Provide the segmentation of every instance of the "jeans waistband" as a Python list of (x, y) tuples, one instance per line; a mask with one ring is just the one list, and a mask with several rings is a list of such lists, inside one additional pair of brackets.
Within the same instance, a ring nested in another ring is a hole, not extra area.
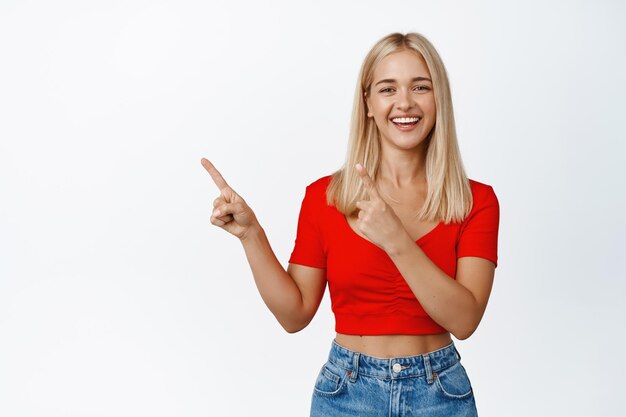
[(446, 346), (433, 351), (413, 356), (382, 358), (367, 355), (349, 349), (338, 344), (333, 339), (328, 360), (336, 365), (349, 371), (350, 379), (355, 380), (358, 374), (360, 374), (381, 379), (397, 379), (411, 377), (425, 376), (430, 384), (434, 374), (453, 365), (461, 359), (460, 354), (452, 341)]

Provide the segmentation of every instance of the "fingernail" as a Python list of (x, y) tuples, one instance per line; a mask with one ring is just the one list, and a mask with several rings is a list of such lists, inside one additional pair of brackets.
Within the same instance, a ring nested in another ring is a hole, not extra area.
[(214, 213), (215, 218), (216, 217), (219, 217), (221, 214), (220, 210), (216, 210)]

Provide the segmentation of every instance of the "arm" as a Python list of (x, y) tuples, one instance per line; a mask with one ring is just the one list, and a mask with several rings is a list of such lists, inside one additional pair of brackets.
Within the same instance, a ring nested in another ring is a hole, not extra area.
[(452, 333), (456, 337), (461, 340), (466, 339), (475, 331), (484, 314), (492, 287), (495, 269), (494, 263), (486, 259), (475, 257), (465, 257), (457, 259), (457, 269), (456, 280), (452, 279), (434, 264), (425, 254), (420, 247), (413, 242), (407, 234), (396, 249), (390, 250), (388, 254), (424, 309), (432, 319)]
[(474, 332), (483, 316), (492, 286), (496, 264), (497, 238), (499, 219), (499, 205), (493, 189), (485, 190), (485, 200), (468, 218), (457, 247), (457, 265), (456, 280), (449, 277), (430, 260), (418, 245), (412, 240), (395, 213), (380, 196), (373, 182), (364, 168), (358, 163), (356, 167), (371, 200), (357, 202), (357, 206), (360, 210), (357, 225), (372, 241), (386, 251), (426, 312), (439, 324), (460, 339), (466, 339)]
[(291, 333), (299, 331), (308, 325), (318, 308), (324, 292), (326, 282), (325, 269), (291, 264), (287, 273), (277, 259), (258, 220), (243, 198), (232, 189), (211, 162), (204, 158), (200, 161), (220, 190), (220, 196), (213, 201), (214, 209), (211, 219), (211, 223), (238, 237), (243, 246), (257, 286), (263, 300), (285, 330)]
[(298, 332), (307, 326), (314, 316), (319, 306), (324, 293), (326, 284), (325, 269), (316, 268), (293, 264), (289, 264), (288, 271), (284, 269), (277, 259), (261, 226), (257, 223), (241, 241), (257, 287), (264, 302), (284, 329), (290, 333)]

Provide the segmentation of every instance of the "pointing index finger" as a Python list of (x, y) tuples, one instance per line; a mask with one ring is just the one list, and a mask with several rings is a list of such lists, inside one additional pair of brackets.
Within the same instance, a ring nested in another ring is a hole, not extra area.
[(376, 189), (375, 185), (373, 181), (363, 166), (357, 162), (356, 167), (361, 179), (363, 182), (370, 196), (371, 197), (378, 198), (378, 193)]
[(225, 188), (230, 188), (225, 180), (219, 172), (210, 161), (205, 158), (202, 158), (201, 161), (202, 166), (205, 168), (212, 178), (214, 182), (220, 190), (220, 191)]

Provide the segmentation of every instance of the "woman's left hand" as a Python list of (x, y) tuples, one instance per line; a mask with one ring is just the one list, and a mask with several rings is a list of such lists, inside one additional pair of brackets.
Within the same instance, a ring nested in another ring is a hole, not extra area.
[(394, 211), (383, 199), (378, 192), (373, 181), (361, 164), (357, 164), (356, 168), (368, 194), (370, 200), (363, 200), (357, 201), (356, 205), (360, 210), (358, 215), (357, 224), (358, 229), (372, 242), (387, 252), (397, 242), (407, 233), (402, 223)]

